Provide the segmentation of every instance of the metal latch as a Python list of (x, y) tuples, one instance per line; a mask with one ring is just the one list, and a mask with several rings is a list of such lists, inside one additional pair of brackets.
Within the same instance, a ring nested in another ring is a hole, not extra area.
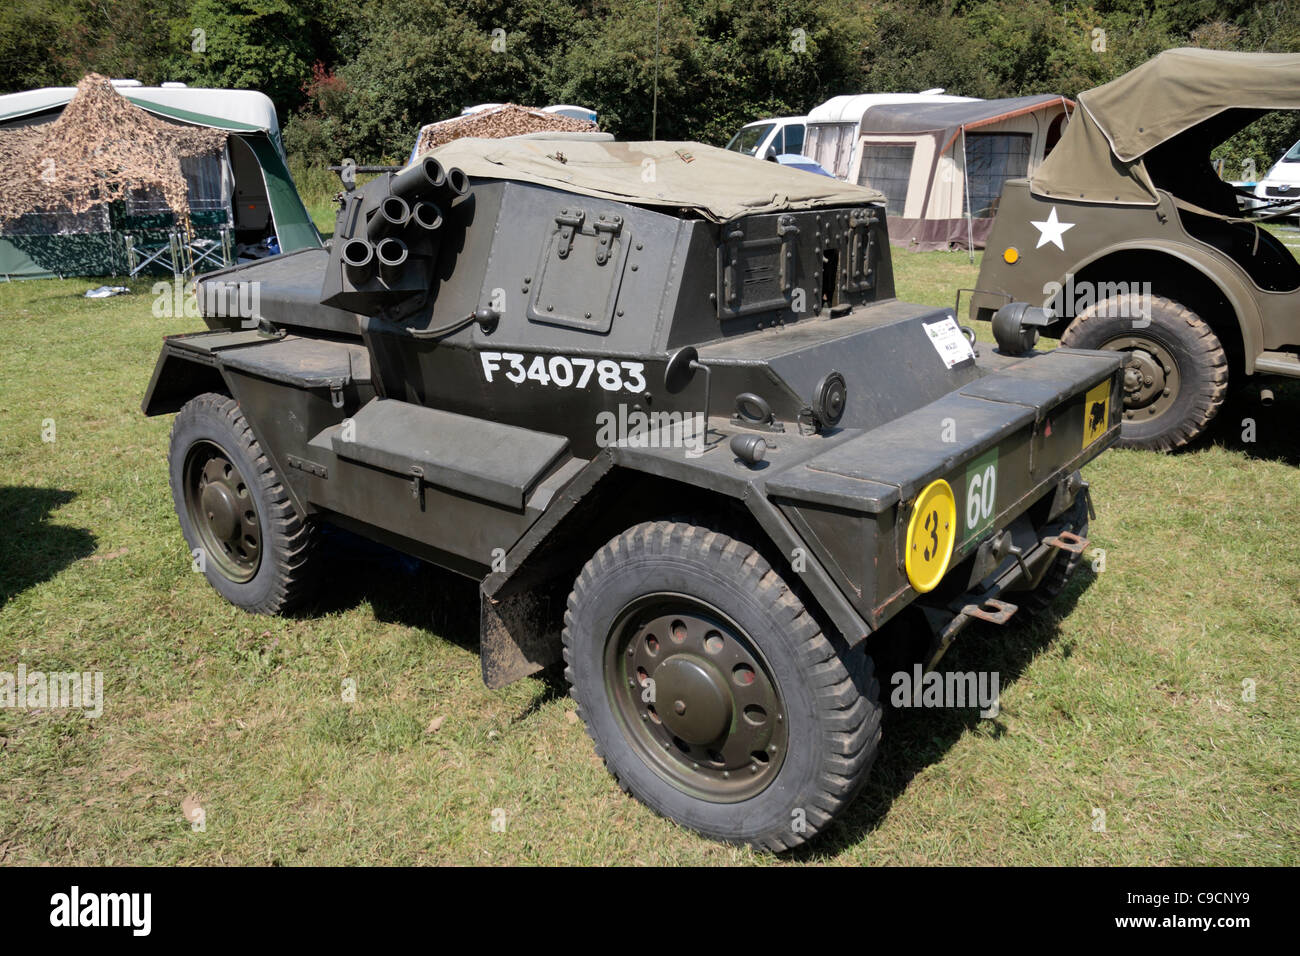
[(330, 393), (331, 402), (334, 408), (343, 408), (345, 403), (343, 391), (344, 387), (351, 383), (353, 379), (352, 352), (349, 348), (346, 352), (348, 371), (345, 376), (329, 378), (326, 383)]
[(597, 234), (597, 248), (595, 259), (597, 265), (604, 265), (611, 255), (613, 238), (619, 234), (623, 221), (622, 217), (615, 214), (608, 215), (601, 213), (593, 224)]
[(418, 503), (420, 510), (424, 510), (423, 488), (424, 470), (421, 466), (411, 466), (412, 475), (411, 480), (411, 493), (413, 497)]
[(559, 226), (559, 240), (557, 246), (557, 254), (562, 259), (567, 257), (571, 248), (575, 231), (579, 230), (585, 218), (585, 210), (572, 210), (565, 208), (554, 218)]
[(329, 379), (328, 386), (330, 392), (331, 404), (336, 408), (344, 408), (344, 399), (343, 388), (349, 382), (349, 377), (339, 378)]

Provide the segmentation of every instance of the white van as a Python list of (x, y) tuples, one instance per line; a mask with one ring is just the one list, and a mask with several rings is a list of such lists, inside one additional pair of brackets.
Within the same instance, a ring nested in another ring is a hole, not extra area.
[(806, 116), (795, 116), (763, 119), (746, 124), (728, 142), (726, 149), (735, 151), (761, 159), (775, 159), (778, 155), (803, 153)]
[(1255, 198), (1271, 202), (1292, 198), (1296, 199), (1296, 204), (1276, 206), (1269, 209), (1271, 215), (1300, 215), (1300, 142), (1296, 142), (1281, 158), (1255, 187)]

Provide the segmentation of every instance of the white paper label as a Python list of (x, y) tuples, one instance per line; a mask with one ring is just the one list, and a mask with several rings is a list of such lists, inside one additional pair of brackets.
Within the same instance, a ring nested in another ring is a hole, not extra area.
[(947, 367), (951, 370), (956, 364), (975, 357), (970, 343), (952, 316), (935, 323), (923, 323), (923, 327), (932, 344)]

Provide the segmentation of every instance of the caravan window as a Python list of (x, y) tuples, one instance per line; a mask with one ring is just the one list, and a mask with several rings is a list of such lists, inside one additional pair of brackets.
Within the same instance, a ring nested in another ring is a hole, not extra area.
[(849, 173), (849, 164), (853, 143), (857, 130), (857, 124), (852, 123), (844, 124), (821, 124), (809, 125), (806, 132), (805, 153), (839, 179), (846, 180)]
[(1028, 173), (1031, 136), (1027, 133), (967, 133), (966, 138), (966, 157), (969, 198), (968, 209), (975, 218), (988, 218), (995, 214), (995, 206), (1006, 180), (1026, 177)]
[(858, 184), (876, 189), (886, 196), (888, 215), (901, 217), (904, 211), (911, 174), (915, 146), (911, 144), (881, 144), (864, 142)]

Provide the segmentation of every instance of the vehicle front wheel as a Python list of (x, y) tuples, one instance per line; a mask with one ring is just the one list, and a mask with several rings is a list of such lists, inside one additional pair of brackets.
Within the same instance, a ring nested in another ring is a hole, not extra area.
[(1178, 303), (1162, 297), (1149, 297), (1150, 315), (1145, 315), (1141, 295), (1132, 294), (1108, 298), (1083, 310), (1067, 328), (1060, 342), (1067, 347), (1125, 352), (1124, 408), (1119, 447), (1164, 451), (1179, 450), (1200, 435), (1217, 413), (1224, 400), (1228, 382), (1228, 361), (1220, 340), (1204, 320)]
[(870, 770), (880, 739), (878, 688), (869, 658), (861, 649), (840, 653), (784, 578), (751, 546), (721, 533), (686, 523), (662, 521), (639, 524), (608, 542), (583, 568), (568, 599), (563, 636), (567, 678), (589, 735), (621, 786), (659, 813), (712, 838), (780, 851), (802, 843), (824, 828), (855, 796)]
[(298, 510), (233, 398), (206, 392), (187, 403), (176, 415), (170, 438), (169, 473), (174, 505), (186, 542), (209, 582), (226, 600), (250, 612), (272, 614), (290, 610), (307, 596), (313, 564), (314, 527)]

